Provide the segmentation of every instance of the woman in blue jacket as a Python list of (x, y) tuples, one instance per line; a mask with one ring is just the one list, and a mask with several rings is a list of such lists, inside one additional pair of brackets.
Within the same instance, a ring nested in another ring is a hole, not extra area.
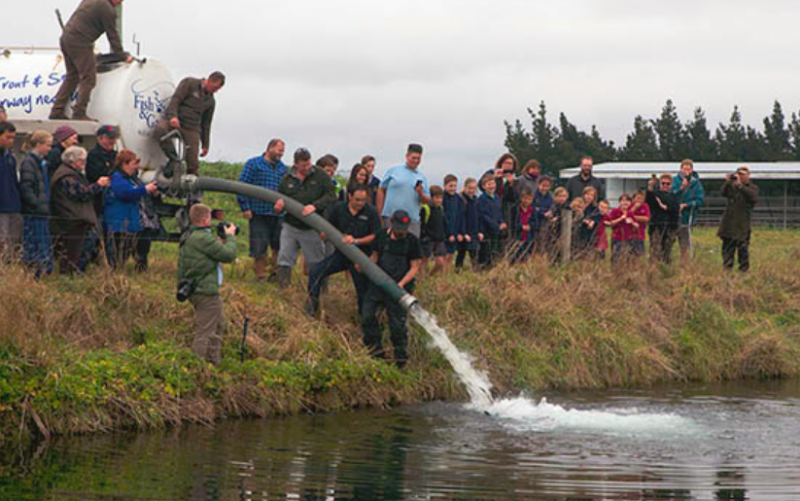
[(112, 268), (119, 268), (123, 265), (134, 249), (137, 235), (142, 229), (140, 217), (140, 202), (142, 198), (156, 192), (158, 187), (153, 182), (143, 186), (137, 179), (140, 160), (132, 151), (125, 149), (117, 154), (115, 165), (115, 170), (111, 178), (111, 184), (105, 195), (105, 209), (104, 224), (107, 237), (106, 250), (109, 263)]

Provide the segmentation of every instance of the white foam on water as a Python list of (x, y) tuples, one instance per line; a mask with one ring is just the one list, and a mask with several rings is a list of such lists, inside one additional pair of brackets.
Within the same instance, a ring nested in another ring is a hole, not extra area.
[(505, 421), (508, 426), (524, 431), (547, 431), (557, 429), (570, 429), (588, 431), (632, 434), (645, 433), (684, 433), (697, 428), (692, 420), (674, 414), (664, 413), (641, 413), (635, 408), (602, 411), (594, 410), (567, 409), (559, 405), (551, 404), (543, 398), (539, 403), (524, 397), (494, 401), (491, 394), (492, 385), (485, 373), (474, 368), (471, 356), (457, 349), (448, 336), (445, 330), (438, 325), (436, 318), (416, 303), (409, 311), (414, 321), (428, 332), (432, 339), (433, 345), (439, 349), (452, 366), (469, 393), (471, 401), (467, 407)]
[(636, 407), (632, 408), (609, 410), (592, 410), (568, 409), (560, 405), (552, 404), (543, 398), (539, 403), (524, 397), (497, 401), (488, 406), (478, 406), (470, 403), (470, 408), (486, 412), (492, 416), (506, 421), (512, 427), (522, 431), (548, 431), (560, 429), (570, 429), (593, 432), (605, 432), (629, 434), (656, 433), (684, 434), (696, 428), (692, 420), (675, 414), (667, 413), (640, 413)]
[(414, 321), (428, 332), (432, 339), (433, 343), (443, 354), (453, 367), (459, 378), (465, 386), (470, 396), (471, 404), (485, 407), (492, 404), (491, 388), (492, 386), (486, 374), (473, 368), (471, 356), (458, 350), (449, 338), (445, 330), (439, 326), (434, 316), (416, 304), (409, 311)]

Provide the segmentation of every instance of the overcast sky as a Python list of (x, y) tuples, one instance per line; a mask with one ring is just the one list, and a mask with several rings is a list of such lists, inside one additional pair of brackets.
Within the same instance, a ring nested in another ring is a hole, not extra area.
[[(407, 142), (420, 142), (427, 148), (422, 167), (433, 183), (452, 170), (462, 176), (483, 173), (503, 151), (504, 120), (529, 122), (525, 109), (545, 100), (554, 123), (562, 110), (578, 126), (587, 130), (595, 123), (603, 136), (622, 144), (636, 114), (655, 117), (668, 97), (673, 99), (684, 122), (698, 105), (706, 109), (711, 126), (728, 119), (734, 104), (740, 104), (745, 121), (757, 126), (778, 98), (787, 115), (800, 108), (797, 61), (800, 1), (674, 0), (663, 2), (632, 0), (340, 0), (333, 2), (302, 0), (125, 0), (125, 48), (132, 50), (131, 38), (136, 32), (145, 55), (163, 60), (171, 69), (176, 81), (185, 76), (203, 76), (218, 68), (228, 75), (228, 85), (220, 92), (212, 137), (212, 158), (238, 162), (262, 152), (269, 137), (285, 138), (289, 151), (304, 145), (316, 156), (330, 151), (340, 157), (343, 172), (367, 152), (378, 157), (379, 172), (402, 161)], [(28, 0), (15, 3), (13, 20), (4, 14), (0, 45), (57, 45), (59, 31), (53, 12), (58, 7), (68, 18), (79, 0)], [(6, 15), (11, 0), (3, 0)]]

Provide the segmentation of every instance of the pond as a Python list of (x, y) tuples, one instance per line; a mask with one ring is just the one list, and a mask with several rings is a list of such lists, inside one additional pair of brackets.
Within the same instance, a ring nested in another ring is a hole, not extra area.
[(371, 410), (337, 414), (223, 422), (213, 428), (194, 426), (162, 431), (64, 438), (26, 450), (4, 450), (0, 459), (0, 500), (419, 500), (569, 499), (772, 500), (800, 499), (800, 381), (681, 386), (652, 389), (547, 395), (547, 400), (512, 398), (480, 410), (458, 403), (434, 403), (382, 411)]

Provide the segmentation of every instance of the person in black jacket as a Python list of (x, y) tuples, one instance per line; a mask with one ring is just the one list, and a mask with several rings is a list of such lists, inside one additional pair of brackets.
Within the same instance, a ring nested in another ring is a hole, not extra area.
[(36, 278), (53, 273), (52, 241), (49, 229), (50, 201), (49, 177), (47, 173), (47, 166), (45, 158), (51, 149), (53, 138), (47, 131), (36, 131), (28, 139), (25, 148), (28, 152), (21, 162), (19, 170), (20, 178), (19, 186), (23, 218), (23, 263), (33, 270)]
[[(418, 239), (409, 232), (410, 216), (405, 210), (397, 210), (392, 215), (389, 229), (378, 233), (377, 240), (373, 246), (372, 260), (405, 290), (409, 293), (413, 293), (415, 280), (421, 265), (421, 253)], [(377, 316), (380, 309), (385, 309), (387, 313), (390, 333), (394, 351), (394, 360), (398, 367), (403, 368), (408, 360), (407, 346), (408, 342), (407, 313), (403, 306), (386, 294), (381, 287), (372, 283), (364, 299), (362, 328), (365, 344), (373, 356), (380, 358), (385, 357), (382, 345), (380, 329)]]
[(422, 225), (420, 242), (423, 256), (420, 277), (427, 272), (427, 263), (429, 258), (433, 257), (435, 262), (429, 276), (434, 276), (445, 268), (447, 252), (445, 241), (447, 237), (446, 218), (443, 205), (444, 191), (440, 186), (435, 185), (430, 187), (431, 204), (423, 204), (420, 211), (420, 220)]
[[(118, 129), (112, 126), (104, 125), (99, 128), (96, 134), (97, 144), (89, 153), (86, 162), (85, 174), (89, 183), (96, 183), (101, 177), (110, 177), (113, 173), (117, 152), (115, 148), (119, 135)], [(96, 229), (92, 227), (86, 237), (84, 254), (81, 264), (81, 269), (85, 270), (89, 263), (98, 263), (102, 254), (102, 244), (106, 239), (105, 235), (100, 235)], [(104, 228), (103, 219), (105, 203), (105, 191), (96, 192), (93, 202), (94, 209), (96, 214), (100, 231)]]
[(650, 208), (651, 216), (648, 230), (650, 242), (650, 261), (659, 261), (669, 264), (671, 260), (672, 247), (675, 241), (679, 224), (680, 210), (679, 201), (676, 195), (671, 192), (672, 178), (669, 174), (662, 174), (659, 180), (654, 175), (648, 183), (648, 188), (646, 196), (646, 202)]
[[(367, 255), (371, 255), (372, 245), (380, 228), (380, 220), (378, 212), (371, 204), (371, 199), (368, 186), (361, 184), (349, 184), (348, 189), (348, 202), (339, 202), (331, 207), (327, 212), (326, 217), (331, 224), (343, 234), (342, 242), (346, 245), (354, 245)], [(312, 266), (309, 273), (308, 292), (309, 296), (305, 310), (313, 317), (319, 311), (319, 298), (327, 277), (345, 271), (350, 273), (356, 291), (359, 315), (361, 315), (363, 306), (363, 300), (369, 285), (369, 279), (343, 254), (337, 250)]]

